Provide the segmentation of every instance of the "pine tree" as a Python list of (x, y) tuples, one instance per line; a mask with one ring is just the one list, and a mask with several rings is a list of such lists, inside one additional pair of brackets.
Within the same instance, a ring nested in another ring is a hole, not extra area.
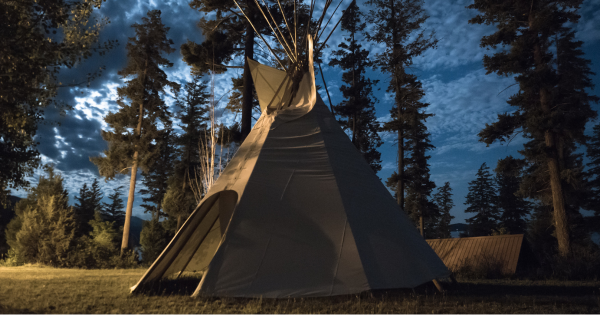
[(469, 191), (466, 197), (465, 205), (469, 205), (465, 212), (470, 213), (476, 213), (475, 216), (465, 220), (469, 225), (469, 236), (489, 236), (493, 229), (497, 229), (497, 222), (499, 218), (499, 214), (497, 204), (496, 185), (487, 165), (483, 163), (476, 174), (477, 178), (469, 183)]
[(75, 217), (77, 221), (78, 231), (79, 236), (86, 234), (92, 231), (92, 227), (88, 222), (94, 219), (95, 212), (100, 210), (101, 204), (102, 194), (100, 190), (98, 181), (95, 177), (90, 189), (85, 182), (79, 193), (79, 197), (75, 197), (76, 201), (74, 209), (75, 211)]
[(110, 203), (103, 203), (102, 209), (100, 211), (101, 216), (104, 221), (113, 222), (114, 226), (117, 227), (124, 225), (125, 217), (124, 204), (121, 198), (122, 195), (121, 190), (125, 187), (121, 186), (113, 190), (113, 193), (108, 195), (108, 199), (110, 200)]
[(391, 110), (391, 116), (392, 120), (384, 125), (384, 130), (398, 133), (398, 170), (388, 180), (389, 184), (395, 185), (396, 196), (401, 209), (405, 208), (404, 203), (406, 182), (405, 171), (405, 132), (409, 128), (406, 123), (405, 111), (411, 107), (418, 108), (422, 103), (417, 102), (423, 97), (423, 92), (414, 75), (408, 73), (414, 59), (422, 54), (428, 49), (436, 46), (437, 42), (433, 33), (427, 36), (424, 31), (418, 31), (428, 17), (422, 8), (423, 0), (370, 0), (366, 3), (375, 7), (370, 12), (366, 20), (374, 26), (365, 34), (368, 40), (385, 45), (385, 52), (376, 55), (375, 66), (390, 75), (390, 84), (387, 91), (394, 94), (394, 103)]
[(125, 222), (123, 232), (122, 253), (129, 248), (128, 240), (135, 190), (136, 179), (138, 167), (147, 172), (149, 166), (157, 155), (159, 149), (155, 143), (159, 140), (160, 134), (158, 127), (161, 124), (169, 124), (170, 118), (165, 104), (161, 97), (165, 88), (180, 89), (177, 84), (168, 80), (163, 68), (174, 65), (163, 57), (162, 53), (170, 53), (175, 50), (170, 46), (174, 43), (166, 37), (169, 29), (162, 24), (159, 10), (148, 11), (147, 17), (142, 18), (142, 24), (132, 24), (137, 34), (130, 38), (127, 45), (128, 55), (128, 61), (126, 67), (118, 73), (124, 79), (129, 79), (124, 87), (117, 88), (119, 97), (117, 101), (120, 108), (118, 112), (109, 114), (104, 118), (113, 131), (102, 131), (102, 138), (109, 142), (109, 149), (104, 152), (104, 156), (90, 158), (99, 168), (100, 175), (110, 179), (114, 178), (117, 174), (124, 174), (130, 169), (131, 175)]
[(520, 186), (522, 179), (522, 170), (525, 164), (523, 160), (516, 159), (510, 156), (499, 160), (495, 170), (496, 174), (496, 184), (498, 188), (498, 194), (497, 205), (498, 209), (501, 213), (499, 220), (499, 224), (505, 228), (511, 234), (522, 234), (526, 232), (527, 226), (527, 218), (531, 210), (531, 203), (526, 200), (519, 194)]
[(180, 111), (179, 117), (181, 121), (180, 127), (184, 132), (176, 139), (177, 147), (177, 153), (181, 158), (175, 163), (173, 173), (165, 183), (168, 187), (162, 200), (162, 206), (164, 211), (170, 216), (177, 219), (177, 230), (197, 205), (194, 194), (192, 190), (191, 181), (195, 180), (196, 173), (199, 169), (200, 160), (200, 146), (201, 142), (206, 141), (207, 123), (208, 118), (207, 114), (209, 110), (208, 104), (210, 96), (207, 91), (207, 85), (201, 81), (199, 76), (196, 76), (193, 81), (185, 85), (183, 96), (177, 100), (177, 105)]
[(0, 1), (0, 10), (2, 16), (0, 23), (0, 89), (0, 155), (0, 203), (6, 205), (9, 188), (17, 189), (29, 187), (29, 183), (26, 177), (31, 176), (39, 164), (39, 154), (35, 137), (38, 125), (45, 119), (44, 108), (54, 106), (61, 110), (69, 109), (64, 103), (55, 99), (59, 86), (80, 85), (90, 82), (98, 73), (91, 74), (81, 83), (66, 82), (63, 84), (56, 79), (61, 69), (70, 68), (97, 52), (101, 55), (115, 45), (113, 41), (98, 43), (99, 31), (107, 23), (108, 19), (97, 20), (95, 11), (101, 8), (102, 0), (80, 1), (55, 0), (57, 1)]
[(587, 121), (596, 117), (596, 113), (591, 109), (590, 102), (597, 102), (598, 98), (588, 95), (587, 89), (592, 87), (590, 77), (589, 61), (582, 58), (580, 47), (582, 43), (573, 39), (572, 27), (580, 18), (577, 12), (582, 0), (564, 0), (559, 2), (546, 0), (531, 1), (505, 0), (493, 2), (485, 0), (476, 0), (467, 8), (476, 9), (481, 13), (469, 21), (469, 23), (497, 25), (497, 33), (482, 38), (480, 46), (495, 48), (499, 45), (508, 47), (490, 56), (484, 56), (484, 65), (488, 73), (495, 72), (499, 75), (514, 76), (519, 86), (519, 92), (511, 97), (508, 103), (518, 109), (512, 113), (498, 115), (498, 121), (482, 130), (479, 134), (480, 139), (489, 145), (496, 141), (502, 142), (510, 139), (517, 130), (521, 130), (525, 138), (531, 139), (530, 143), (522, 153), (529, 162), (542, 163), (544, 167), (538, 174), (543, 176), (548, 173), (549, 183), (560, 256), (567, 256), (570, 252), (569, 226), (566, 205), (565, 183), (560, 175), (566, 172), (564, 160), (568, 150), (577, 143), (582, 144), (585, 139), (583, 132)]
[(176, 137), (173, 133), (172, 127), (168, 124), (164, 129), (160, 131), (160, 136), (157, 145), (159, 148), (158, 154), (148, 171), (144, 176), (142, 181), (146, 189), (139, 190), (140, 194), (147, 196), (142, 198), (144, 204), (140, 205), (144, 208), (145, 213), (150, 212), (152, 216), (159, 218), (164, 215), (164, 209), (162, 209), (162, 201), (167, 190), (169, 178), (173, 175), (174, 169), (173, 165), (175, 161), (176, 150), (174, 141)]
[(140, 242), (143, 262), (148, 265), (152, 264), (162, 252), (172, 238), (173, 236), (170, 232), (164, 228), (162, 223), (156, 218), (153, 218), (149, 221), (144, 222), (140, 237)]
[(593, 129), (593, 134), (587, 145), (587, 155), (590, 161), (587, 165), (588, 168), (587, 175), (590, 179), (588, 183), (588, 188), (590, 191), (590, 195), (586, 205), (586, 209), (594, 211), (596, 216), (600, 216), (600, 124), (596, 124)]
[(440, 238), (450, 238), (451, 236), (450, 226), (451, 220), (456, 218), (449, 213), (454, 206), (452, 198), (452, 190), (449, 182), (445, 182), (444, 186), (438, 188), (437, 192), (434, 194), (433, 199), (440, 212), (439, 223), (437, 227), (437, 233)]
[(430, 157), (426, 152), (434, 148), (430, 141), (430, 136), (424, 123), (427, 117), (433, 116), (419, 110), (427, 105), (419, 102), (415, 102), (415, 106), (407, 107), (404, 112), (406, 121), (405, 140), (405, 149), (411, 154), (405, 159), (406, 167), (405, 177), (406, 185), (406, 204), (405, 209), (410, 216), (418, 222), (422, 235), (428, 238), (435, 238), (438, 223), (440, 216), (439, 208), (430, 199), (432, 191), (435, 187), (435, 183), (430, 178), (430, 173), (428, 161)]
[(343, 71), (342, 80), (345, 84), (340, 87), (344, 100), (334, 107), (335, 113), (343, 118), (337, 120), (345, 130), (349, 130), (352, 142), (362, 154), (375, 172), (381, 171), (381, 155), (376, 149), (383, 144), (378, 133), (380, 126), (375, 116), (375, 107), (376, 100), (372, 93), (373, 85), (377, 84), (377, 80), (373, 81), (365, 76), (366, 69), (374, 64), (369, 59), (369, 52), (360, 45), (357, 35), (366, 28), (366, 24), (361, 22), (361, 11), (354, 0), (344, 12), (341, 23), (342, 31), (346, 31), (348, 35), (338, 46), (339, 50), (333, 51), (333, 57), (328, 65), (333, 66), (339, 66)]

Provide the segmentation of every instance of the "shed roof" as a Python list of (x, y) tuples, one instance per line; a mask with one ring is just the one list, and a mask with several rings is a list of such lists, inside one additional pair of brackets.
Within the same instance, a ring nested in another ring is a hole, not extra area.
[(441, 239), (428, 239), (427, 242), (450, 270), (455, 271), (465, 266), (476, 266), (481, 264), (502, 263), (502, 270), (504, 274), (515, 274), (523, 241), (523, 234), (516, 234), (514, 235), (505, 235), (476, 237)]

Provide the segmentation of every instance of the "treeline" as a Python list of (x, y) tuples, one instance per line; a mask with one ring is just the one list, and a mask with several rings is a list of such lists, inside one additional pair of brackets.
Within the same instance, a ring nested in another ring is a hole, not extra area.
[[(216, 145), (226, 147), (244, 140), (260, 112), (246, 59), (270, 60), (259, 51), (255, 32), (273, 38), (272, 30), (260, 14), (270, 12), (288, 38), (286, 21), (296, 21), (299, 30), (319, 23), (311, 20), (311, 7), (293, 0), (267, 1), (259, 6), (256, 1), (225, 1), (191, 0), (190, 7), (206, 15), (198, 22), (205, 40), (201, 43), (188, 42), (179, 47), (183, 59), (192, 69), (193, 82), (174, 82), (164, 71), (173, 65), (165, 56), (176, 51), (158, 10), (149, 11), (140, 23), (132, 24), (135, 34), (127, 43), (127, 65), (118, 73), (125, 83), (118, 90), (118, 110), (104, 117), (109, 128), (101, 132), (109, 147), (99, 156), (90, 158), (106, 181), (128, 173), (130, 182), (123, 222), (106, 217), (94, 203), (94, 212), (68, 209), (65, 192), (49, 195), (42, 201), (36, 192), (14, 210), (24, 228), (29, 217), (45, 212), (65, 214), (45, 221), (73, 220), (73, 236), (95, 242), (97, 235), (122, 234), (110, 244), (121, 243), (121, 257), (128, 257), (131, 244), (129, 231), (138, 173), (144, 175), (143, 208), (153, 216), (142, 232), (143, 259), (151, 262), (199, 202), (222, 167), (208, 163)], [(584, 134), (586, 124), (598, 116), (590, 105), (599, 99), (589, 94), (592, 72), (574, 35), (581, 0), (532, 2), (475, 0), (468, 8), (480, 12), (469, 23), (495, 25), (498, 31), (481, 39), (481, 46), (495, 48), (500, 45), (509, 48), (484, 57), (483, 62), (488, 73), (514, 77), (520, 90), (507, 101), (515, 111), (499, 114), (497, 122), (487, 126), (477, 135), (482, 143), (508, 142), (518, 134), (526, 139), (520, 159), (508, 157), (498, 162), (495, 178), (484, 163), (469, 188), (467, 212), (471, 213), (469, 236), (527, 232), (548, 257), (574, 258), (583, 248), (597, 250), (589, 240), (589, 230), (582, 228), (580, 209), (599, 211), (600, 139), (597, 126), (593, 140)], [(415, 59), (437, 46), (436, 34), (422, 27), (428, 18), (421, 0), (367, 0), (362, 8), (353, 0), (341, 17), (342, 42), (333, 49), (328, 65), (342, 70), (340, 91), (344, 99), (337, 104), (330, 103), (333, 114), (374, 171), (381, 171), (381, 132), (393, 134), (398, 153), (396, 170), (385, 182), (395, 196), (401, 211), (406, 211), (426, 238), (448, 237), (453, 205), (450, 182), (438, 188), (431, 179), (429, 160), (434, 147), (425, 121), (436, 113), (429, 113), (422, 84), (413, 69)], [(97, 43), (99, 28), (83, 34), (75, 32), (93, 18), (90, 12), (101, 6), (101, 1), (67, 2), (56, 0), (56, 6), (46, 8), (34, 1), (0, 3), (11, 23), (0, 24), (3, 34), (18, 34), (1, 37), (0, 49), (7, 58), (0, 59), (0, 75), (2, 112), (0, 170), (1, 193), (6, 204), (9, 189), (28, 188), (26, 179), (41, 162), (33, 139), (38, 125), (43, 119), (43, 107), (56, 103), (56, 76), (61, 66), (74, 66), (76, 61), (111, 49), (115, 42)], [(244, 70), (241, 76), (233, 76), (227, 107), (240, 121), (227, 127), (216, 123), (214, 86), (209, 91), (206, 76), (227, 73), (231, 68)], [(367, 76), (371, 69), (386, 76), (390, 119), (383, 123), (376, 119), (374, 90), (380, 82)], [(68, 44), (60, 36), (50, 41), (45, 35), (56, 31), (72, 35)], [(590, 164), (584, 169), (583, 157), (577, 149), (587, 145)], [(381, 52), (373, 55), (362, 44), (381, 46)], [(44, 180), (59, 181), (53, 170)], [(11, 246), (12, 255), (27, 250)], [(272, 48), (282, 57), (286, 47)], [(272, 66), (288, 65), (284, 57)], [(175, 107), (168, 107), (167, 98), (174, 98)], [(93, 234), (111, 226), (113, 232)], [(88, 195), (98, 196), (83, 190), (78, 200)], [(323, 56), (314, 56), (320, 68)], [(238, 14), (240, 8), (250, 21)], [(76, 212), (87, 214), (77, 220)]]

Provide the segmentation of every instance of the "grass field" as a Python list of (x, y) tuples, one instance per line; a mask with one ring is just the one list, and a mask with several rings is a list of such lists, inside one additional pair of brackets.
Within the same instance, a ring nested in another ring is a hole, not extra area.
[(180, 291), (152, 296), (139, 295), (131, 296), (128, 289), (143, 275), (144, 269), (124, 270), (83, 270), (25, 266), (21, 267), (0, 267), (0, 313), (591, 313), (600, 314), (600, 281), (581, 282), (512, 280), (463, 280), (444, 294), (437, 293), (432, 287), (427, 286), (414, 290), (401, 290), (339, 297), (271, 300), (265, 299), (205, 298), (191, 298), (188, 293), (192, 290), (194, 285), (189, 285)]

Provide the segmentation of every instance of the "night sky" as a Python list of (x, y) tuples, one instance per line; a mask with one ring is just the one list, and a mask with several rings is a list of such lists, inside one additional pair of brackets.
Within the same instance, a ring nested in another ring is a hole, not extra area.
[[(492, 52), (479, 47), (480, 38), (495, 31), (493, 26), (467, 24), (468, 20), (478, 12), (464, 8), (473, 0), (425, 0), (425, 10), (430, 17), (424, 26), (429, 31), (435, 31), (439, 40), (438, 48), (427, 52), (416, 61), (412, 70), (422, 82), (426, 94), (423, 101), (429, 103), (428, 112), (436, 114), (426, 122), (436, 150), (430, 152), (431, 176), (438, 187), (449, 181), (454, 193), (453, 223), (462, 222), (473, 214), (464, 214), (468, 182), (474, 179), (477, 170), (484, 161), (493, 170), (498, 160), (508, 155), (520, 157), (517, 151), (521, 149), (525, 139), (517, 137), (508, 145), (495, 144), (489, 147), (478, 141), (477, 133), (488, 123), (494, 122), (498, 113), (513, 111), (505, 100), (517, 91), (513, 79), (486, 73), (482, 63), (483, 54)], [(52, 108), (46, 109), (46, 123), (39, 127), (37, 138), (43, 163), (53, 163), (63, 174), (72, 204), (83, 183), (90, 183), (98, 174), (97, 168), (89, 161), (89, 157), (98, 155), (108, 146), (100, 135), (100, 130), (107, 127), (102, 118), (110, 111), (116, 111), (116, 88), (124, 84), (116, 73), (126, 65), (126, 40), (134, 34), (131, 24), (139, 23), (148, 10), (161, 9), (163, 23), (170, 28), (169, 37), (174, 41), (177, 51), (167, 56), (175, 65), (166, 71), (170, 80), (184, 83), (190, 80), (189, 67), (180, 59), (179, 46), (188, 40), (202, 42), (201, 30), (195, 26), (202, 14), (190, 8), (187, 1), (106, 0), (99, 13), (112, 21), (101, 32), (101, 40), (118, 40), (120, 45), (102, 57), (96, 55), (72, 69), (63, 69), (60, 78), (62, 83), (80, 82), (86, 74), (102, 66), (107, 67), (101, 77), (92, 82), (91, 87), (67, 88), (60, 91), (59, 99), (73, 106), (73, 110), (62, 116)], [(587, 59), (592, 60), (592, 72), (600, 73), (600, 0), (585, 0), (580, 11), (582, 17), (577, 27), (577, 38), (585, 42), (583, 47)], [(343, 39), (339, 28), (328, 42), (330, 49), (325, 51), (324, 73), (334, 105), (340, 101), (341, 70), (326, 66), (328, 53)], [(386, 91), (389, 81), (386, 75), (376, 71), (368, 74), (371, 78), (380, 80), (376, 94), (379, 101), (376, 114), (380, 121), (387, 121), (393, 100)], [(385, 181), (395, 169), (397, 148), (394, 143), (395, 135), (382, 133), (385, 144), (380, 148), (383, 169), (377, 175)], [(229, 73), (215, 77), (216, 98), (231, 90), (231, 76), (241, 74), (242, 69), (231, 69)], [(129, 176), (122, 176), (115, 181), (100, 182), (106, 197), (113, 187), (126, 186), (122, 193), (127, 194)], [(149, 219), (140, 206), (142, 194), (136, 193), (133, 215)], [(363, 45), (374, 55), (382, 48), (363, 41)], [(591, 94), (600, 95), (600, 79), (598, 75), (592, 78), (597, 87)], [(233, 116), (226, 112), (219, 117), (226, 124), (232, 122)], [(27, 192), (22, 190), (12, 193), (23, 198)], [(229, 65), (241, 65), (243, 59), (239, 58)], [(596, 121), (585, 127), (588, 135)], [(223, 108), (227, 102), (227, 95), (218, 105)], [(323, 88), (319, 92), (327, 104), (326, 94)], [(139, 177), (136, 192), (143, 188)], [(369, 9), (358, 1), (364, 13)], [(316, 84), (323, 85), (319, 74)], [(323, 1), (318, 0), (317, 13)], [(166, 97), (167, 104), (172, 104), (172, 99)], [(36, 175), (31, 180), (33, 186), (36, 182)], [(350, 0), (346, 0), (342, 7), (346, 7)]]

